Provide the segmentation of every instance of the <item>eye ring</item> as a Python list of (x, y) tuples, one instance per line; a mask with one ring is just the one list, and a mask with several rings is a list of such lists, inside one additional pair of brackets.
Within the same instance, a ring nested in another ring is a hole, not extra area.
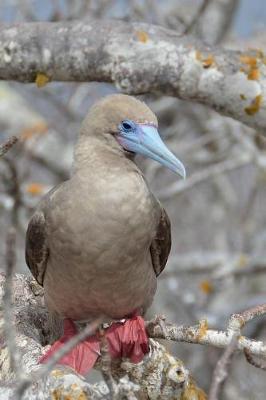
[(125, 120), (121, 122), (121, 126), (120, 124), (122, 130), (127, 133), (127, 132), (131, 132), (135, 130), (135, 123), (133, 121), (129, 120)]

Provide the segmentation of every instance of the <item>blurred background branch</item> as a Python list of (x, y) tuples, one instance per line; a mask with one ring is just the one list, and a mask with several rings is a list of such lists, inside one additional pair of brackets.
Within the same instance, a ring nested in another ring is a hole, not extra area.
[(18, 140), (16, 136), (13, 136), (4, 143), (0, 145), (0, 157), (2, 157), (17, 141)]

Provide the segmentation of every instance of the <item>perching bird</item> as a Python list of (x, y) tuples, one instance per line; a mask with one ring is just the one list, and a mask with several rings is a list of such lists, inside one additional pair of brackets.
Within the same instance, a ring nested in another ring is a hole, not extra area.
[[(145, 330), (140, 318), (151, 304), (156, 290), (156, 279), (165, 267), (171, 246), (170, 222), (164, 209), (149, 189), (141, 171), (134, 162), (134, 154), (140, 154), (155, 160), (185, 178), (185, 167), (166, 147), (159, 136), (157, 119), (153, 112), (142, 102), (131, 96), (116, 94), (105, 97), (91, 108), (82, 125), (79, 138), (75, 149), (72, 175), (69, 180), (57, 186), (45, 196), (29, 223), (26, 238), (26, 261), (32, 273), (39, 284), (44, 286), (45, 300), (50, 313), (72, 321), (88, 321), (102, 314), (109, 320), (129, 318), (129, 325), (124, 328), (122, 323), (111, 326), (110, 347), (113, 333), (121, 341), (138, 341), (138, 331), (132, 340), (132, 329)], [(134, 343), (137, 355), (130, 342), (130, 349), (121, 352), (137, 362), (144, 356), (139, 354), (139, 343)], [(94, 361), (88, 356), (88, 365), (92, 366)], [(139, 332), (141, 336), (145, 343), (145, 332)], [(70, 329), (69, 337), (76, 332)], [(57, 349), (55, 344), (50, 353)]]

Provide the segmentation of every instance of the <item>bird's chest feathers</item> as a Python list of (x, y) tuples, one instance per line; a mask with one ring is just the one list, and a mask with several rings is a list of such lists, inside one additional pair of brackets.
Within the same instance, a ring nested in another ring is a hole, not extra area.
[[(79, 256), (81, 248), (85, 257), (96, 258), (104, 258), (119, 253), (122, 257), (136, 258), (136, 254), (148, 252), (151, 242), (154, 237), (159, 218), (157, 204), (149, 190), (142, 176), (136, 172), (117, 174), (117, 171), (106, 171), (106, 174), (91, 175), (83, 179), (77, 178), (74, 184), (79, 189), (75, 191), (75, 196), (69, 195), (68, 201), (61, 207), (57, 209), (57, 216), (60, 220), (60, 224), (55, 221), (54, 225), (61, 226), (60, 231), (55, 232), (56, 236), (60, 235), (60, 241), (66, 252), (77, 253)], [(66, 231), (71, 242), (65, 243)]]
[[(142, 225), (146, 224), (148, 229), (152, 229), (156, 213), (154, 200), (142, 176), (136, 173), (118, 175), (114, 173), (109, 173), (108, 176), (104, 176), (98, 180), (97, 184), (94, 189), (95, 198), (89, 208), (93, 205), (95, 215), (103, 217), (108, 221), (113, 221), (117, 226), (122, 225), (124, 230), (129, 229), (129, 230), (140, 229)], [(93, 198), (93, 193), (88, 193), (88, 200), (89, 202), (92, 195)]]

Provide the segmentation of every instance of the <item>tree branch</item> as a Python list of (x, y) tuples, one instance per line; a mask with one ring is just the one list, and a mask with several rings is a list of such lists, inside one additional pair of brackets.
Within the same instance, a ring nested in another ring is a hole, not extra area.
[(200, 18), (204, 13), (210, 4), (211, 0), (203, 0), (200, 6), (190, 22), (186, 27), (183, 33), (183, 34), (187, 34), (191, 32), (196, 24)]
[[(19, 139), (15, 136), (10, 137), (5, 143), (1, 144), (0, 145), (0, 157), (1, 157), (8, 151), (9, 151), (18, 140)], [(0, 57), (1, 60), (1, 55)], [(0, 53), (1, 54), (1, 51)]]
[(195, 275), (208, 274), (208, 279), (219, 279), (230, 276), (237, 277), (259, 274), (266, 274), (266, 265), (265, 256), (258, 257), (245, 253), (240, 253), (198, 252), (187, 253), (178, 255), (171, 257), (171, 268), (163, 274), (161, 279), (167, 279), (184, 275)]
[[(165, 328), (164, 332), (158, 324), (148, 323), (147, 330), (150, 337), (161, 339), (167, 339), (178, 342), (183, 342), (204, 345), (208, 345), (219, 348), (227, 348), (231, 340), (231, 335), (228, 335), (228, 331), (220, 331), (208, 328), (207, 324), (201, 324), (193, 326), (178, 326), (171, 324), (165, 324)], [(249, 353), (256, 356), (260, 356), (266, 358), (266, 344), (260, 341), (256, 341), (240, 335), (236, 348), (238, 350), (248, 349)]]
[(12, 371), (20, 377), (20, 369), (19, 365), (20, 361), (20, 356), (19, 351), (17, 347), (15, 333), (13, 328), (13, 324), (12, 299), (13, 284), (12, 283), (15, 265), (16, 263), (16, 252), (15, 248), (16, 244), (16, 234), (15, 230), (12, 226), (8, 231), (6, 241), (6, 277), (4, 286), (3, 305), (4, 331), (5, 338), (9, 352), (10, 362), (10, 367)]
[[(110, 373), (116, 382), (115, 386), (119, 394), (126, 393), (138, 393), (137, 398), (141, 394), (143, 399), (153, 398), (158, 399), (173, 397), (177, 399), (186, 398), (184, 393), (190, 390), (193, 383), (189, 376), (188, 372), (181, 361), (170, 355), (163, 346), (153, 339), (165, 339), (174, 341), (207, 345), (225, 349), (230, 345), (233, 335), (238, 336), (233, 350), (244, 351), (249, 355), (249, 361), (253, 355), (266, 359), (266, 345), (263, 341), (249, 339), (241, 334), (242, 327), (254, 318), (266, 314), (266, 305), (262, 305), (248, 309), (241, 313), (232, 315), (229, 320), (227, 328), (224, 332), (209, 328), (207, 322), (203, 321), (195, 326), (178, 326), (166, 323), (157, 318), (153, 321), (147, 322), (146, 328), (150, 338), (150, 353), (140, 364), (133, 364), (125, 360), (113, 360)], [(14, 278), (13, 288), (15, 325), (17, 330), (17, 341), (24, 373), (33, 374), (30, 383), (35, 383), (27, 391), (27, 399), (36, 398), (36, 393), (45, 393), (47, 400), (52, 392), (53, 393), (71, 397), (73, 388), (72, 382), (77, 383), (77, 390), (91, 396), (92, 399), (110, 399), (110, 394), (106, 385), (102, 381), (100, 392), (98, 386), (88, 384), (69, 369), (62, 367), (55, 367), (45, 378), (37, 362), (45, 349), (41, 345), (42, 337), (45, 333), (45, 328), (47, 317), (47, 311), (43, 305), (43, 289), (30, 278), (17, 274)], [(10, 381), (12, 371), (6, 360), (8, 355), (3, 345), (0, 351), (0, 379)], [(0, 399), (14, 399), (14, 390), (7, 395), (9, 389), (6, 388), (4, 397), (0, 386)], [(4, 274), (0, 274), (0, 299), (3, 294), (5, 278)], [(97, 369), (102, 370), (104, 360), (99, 357), (96, 365)], [(193, 390), (201, 391), (193, 385)], [(36, 383), (36, 376), (40, 378)], [(130, 396), (125, 394), (125, 398)]]
[(158, 92), (184, 99), (203, 103), (225, 115), (232, 117), (266, 133), (265, 105), (266, 89), (266, 69), (264, 64), (265, 58), (263, 52), (251, 51), (243, 53), (236, 51), (208, 47), (189, 36), (179, 36), (173, 31), (157, 26), (140, 23), (132, 23), (117, 21), (82, 20), (84, 21), (27, 23), (9, 26), (2, 24), (0, 28), (0, 79), (28, 82), (44, 83), (48, 80), (59, 81), (97, 81), (114, 83), (118, 89), (126, 93), (137, 94), (152, 92)]
[[(232, 315), (229, 320), (227, 333), (230, 338), (230, 341), (225, 351), (222, 356), (217, 363), (214, 371), (212, 380), (209, 392), (208, 400), (217, 400), (222, 387), (225, 381), (228, 376), (228, 368), (231, 362), (234, 353), (237, 347), (241, 332), (242, 327), (246, 325), (250, 321), (254, 319), (255, 317), (264, 315), (266, 312), (266, 304), (262, 304), (264, 305), (259, 305), (246, 310), (241, 313)], [(256, 361), (249, 350), (244, 348), (244, 353), (247, 361), (252, 365), (258, 368), (263, 369), (265, 363)]]
[[(48, 399), (53, 398), (89, 398), (93, 400), (111, 399), (110, 391), (104, 382), (100, 382), (94, 385), (88, 383), (71, 369), (63, 366), (55, 366), (55, 361), (62, 357), (62, 352), (56, 353), (52, 361), (44, 366), (40, 366), (38, 361), (45, 350), (40, 343), (45, 332), (45, 328), (47, 320), (47, 311), (43, 305), (43, 289), (31, 278), (18, 274), (13, 277), (13, 310), (15, 318), (16, 336), (17, 345), (21, 355), (21, 363), (24, 376), (13, 375), (10, 364), (8, 362), (10, 349), (7, 350), (3, 343), (0, 349), (0, 380), (2, 384), (0, 388), (0, 400), (10, 400), (16, 398), (21, 399), (24, 392), (24, 398), (31, 400), (38, 398)], [(140, 364), (133, 364), (124, 359), (120, 360), (113, 360), (110, 366), (110, 372), (115, 381), (114, 385), (119, 399), (135, 399), (140, 398), (147, 400), (151, 398), (158, 400), (170, 397), (180, 399), (192, 385), (194, 392), (200, 391), (191, 379), (187, 370), (181, 361), (171, 356), (161, 344), (151, 339), (150, 344), (150, 353)], [(5, 279), (4, 274), (0, 274), (0, 298), (2, 298), (5, 285)], [(100, 356), (95, 367), (101, 371), (106, 367), (105, 361)], [(73, 339), (81, 339), (88, 334), (88, 330), (95, 328), (96, 320), (93, 327), (91, 326)], [(61, 350), (68, 351), (71, 344), (69, 341)], [(13, 325), (8, 330), (13, 332)], [(7, 386), (2, 386), (5, 381)]]
[(212, 164), (211, 166), (204, 169), (191, 175), (188, 179), (180, 181), (175, 182), (158, 192), (158, 196), (163, 200), (169, 199), (195, 186), (196, 185), (209, 179), (242, 167), (246, 165), (252, 161), (251, 157), (247, 154), (243, 154), (235, 158), (229, 159), (216, 164)]
[(265, 371), (266, 371), (266, 364), (265, 360), (259, 360), (261, 359), (256, 360), (250, 353), (246, 348), (244, 351), (244, 352), (247, 362), (256, 368), (261, 369)]
[(238, 9), (240, 2), (239, 0), (213, 0), (210, 4), (205, 13), (203, 13), (202, 17), (199, 22), (197, 31), (196, 29), (196, 34), (200, 35), (200, 37), (204, 39), (204, 42), (213, 45), (221, 42), (231, 26), (237, 9)]
[(228, 368), (236, 348), (238, 339), (237, 334), (234, 334), (232, 337), (230, 342), (228, 346), (219, 360), (215, 368), (213, 375), (213, 377), (210, 388), (208, 400), (218, 400), (218, 396), (222, 386), (226, 379), (228, 375)]

